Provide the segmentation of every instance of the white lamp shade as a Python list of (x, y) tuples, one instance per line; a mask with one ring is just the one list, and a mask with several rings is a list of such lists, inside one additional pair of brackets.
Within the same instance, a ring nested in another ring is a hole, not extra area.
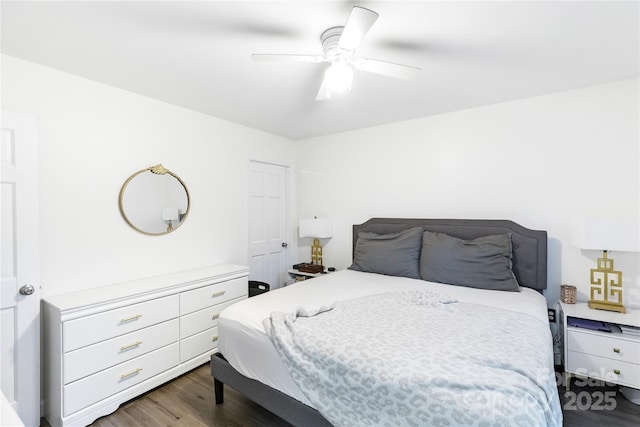
[(571, 231), (571, 241), (573, 245), (582, 249), (593, 250), (601, 250), (627, 252), (640, 252), (640, 219), (636, 218), (580, 218), (572, 222)]
[(353, 71), (350, 66), (343, 62), (335, 62), (325, 71), (325, 79), (330, 90), (336, 92), (351, 91), (353, 75)]
[(332, 237), (332, 219), (321, 219), (315, 218), (313, 219), (301, 219), (299, 222), (299, 233), (300, 237), (327, 238)]
[(162, 219), (165, 221), (175, 221), (179, 220), (179, 209), (177, 208), (163, 208), (162, 213)]

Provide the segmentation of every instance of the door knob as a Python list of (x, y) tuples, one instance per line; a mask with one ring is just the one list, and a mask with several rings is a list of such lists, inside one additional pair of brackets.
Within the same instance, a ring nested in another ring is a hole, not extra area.
[(285, 248), (288, 246), (288, 243), (284, 242), (283, 243), (282, 241), (281, 246)]
[(19, 290), (19, 294), (27, 296), (32, 294), (35, 292), (35, 288), (32, 285), (28, 284), (24, 284)]

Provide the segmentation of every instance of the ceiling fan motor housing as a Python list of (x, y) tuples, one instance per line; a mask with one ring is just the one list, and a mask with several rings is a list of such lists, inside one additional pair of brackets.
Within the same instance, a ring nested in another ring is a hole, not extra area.
[(332, 27), (324, 31), (320, 37), (324, 53), (327, 60), (332, 63), (337, 62), (350, 62), (353, 52), (349, 50), (344, 49), (339, 46), (339, 41), (344, 29), (343, 25), (336, 27)]

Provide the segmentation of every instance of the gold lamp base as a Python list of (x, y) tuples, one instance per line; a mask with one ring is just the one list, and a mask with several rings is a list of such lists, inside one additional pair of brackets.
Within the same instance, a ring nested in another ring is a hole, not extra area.
[(598, 309), (602, 310), (613, 311), (622, 313), (626, 313), (626, 308), (622, 304), (612, 303), (607, 303), (589, 300), (588, 304), (589, 308), (594, 309)]
[(313, 243), (311, 247), (311, 263), (315, 265), (323, 266), (323, 259), (322, 254), (323, 256), (322, 248), (320, 244), (320, 240), (318, 238), (314, 238)]
[(602, 258), (598, 258), (597, 269), (591, 269), (591, 279), (590, 298), (588, 302), (589, 308), (626, 313), (626, 309), (623, 305), (622, 278), (622, 272), (614, 270), (614, 260), (609, 258), (605, 249)]

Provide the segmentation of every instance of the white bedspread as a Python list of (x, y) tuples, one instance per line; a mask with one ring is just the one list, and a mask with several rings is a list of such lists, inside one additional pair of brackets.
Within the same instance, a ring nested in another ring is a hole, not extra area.
[(526, 314), (460, 301), (450, 296), (427, 289), (371, 295), (336, 303), (334, 307), (308, 306), (291, 313), (274, 312), (265, 322), (267, 330), (291, 377), (314, 407), (335, 426), (454, 426), (467, 425), (562, 426), (562, 416), (554, 377), (552, 352), (544, 350), (552, 346), (548, 324)]

